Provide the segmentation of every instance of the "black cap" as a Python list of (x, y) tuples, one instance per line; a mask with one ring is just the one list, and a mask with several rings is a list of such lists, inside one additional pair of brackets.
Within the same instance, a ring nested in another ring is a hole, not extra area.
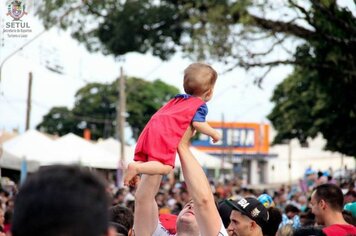
[(227, 228), (229, 226), (230, 222), (230, 216), (232, 209), (228, 203), (226, 203), (226, 200), (221, 200), (218, 205), (218, 209), (220, 217), (222, 220), (225, 228)]
[(261, 228), (265, 227), (269, 219), (269, 215), (268, 210), (264, 207), (262, 203), (258, 201), (258, 199), (251, 197), (246, 197), (248, 198), (243, 198), (237, 201), (229, 200), (225, 200), (225, 202), (234, 210), (238, 210), (241, 214), (245, 215), (258, 224)]

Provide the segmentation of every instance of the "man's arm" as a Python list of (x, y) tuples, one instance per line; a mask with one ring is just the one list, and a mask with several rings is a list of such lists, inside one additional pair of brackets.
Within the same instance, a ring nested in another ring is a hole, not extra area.
[(192, 124), (195, 129), (199, 132), (207, 135), (211, 137), (212, 137), (214, 143), (218, 142), (220, 140), (221, 136), (219, 133), (206, 122), (203, 122), (193, 121)]
[(204, 172), (202, 168), (195, 158), (191, 152), (189, 148), (190, 144), (190, 139), (193, 133), (193, 130), (190, 126), (185, 133), (178, 147), (178, 151), (180, 158), (183, 175), (189, 192), (193, 200), (194, 204), (194, 211), (199, 228), (202, 236), (217, 236), (222, 226), (222, 222), (215, 204), (213, 195), (211, 191), (211, 188)]
[(161, 175), (142, 175), (142, 178), (139, 184), (135, 194), (135, 200), (134, 223), (134, 227), (135, 235), (140, 236), (151, 236), (155, 230), (158, 224), (158, 208), (157, 204), (155, 200), (155, 196), (158, 192), (162, 177)]

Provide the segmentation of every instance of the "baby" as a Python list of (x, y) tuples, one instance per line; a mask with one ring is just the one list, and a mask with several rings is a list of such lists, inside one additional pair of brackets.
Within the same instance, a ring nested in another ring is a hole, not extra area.
[(137, 174), (159, 174), (164, 175), (169, 173), (174, 166), (176, 155), (178, 145), (183, 135), (190, 124), (199, 132), (207, 135), (211, 137), (214, 143), (218, 142), (221, 138), (219, 133), (208, 124), (205, 119), (208, 112), (207, 103), (212, 97), (217, 75), (216, 71), (209, 65), (201, 63), (193, 63), (186, 68), (184, 72), (184, 82), (183, 86), (186, 94), (178, 94), (154, 114), (143, 130), (138, 139), (135, 151), (134, 162), (129, 164), (125, 174), (124, 181), (124, 185), (132, 185)]

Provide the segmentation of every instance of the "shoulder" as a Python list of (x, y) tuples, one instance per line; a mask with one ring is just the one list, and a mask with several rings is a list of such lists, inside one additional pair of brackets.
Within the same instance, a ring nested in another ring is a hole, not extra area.
[(178, 94), (173, 98), (182, 98), (187, 99), (193, 96), (190, 95), (188, 94)]
[(170, 234), (168, 230), (161, 224), (161, 223), (160, 221), (157, 225), (156, 229), (152, 235), (153, 236), (175, 236), (175, 234)]
[(197, 112), (203, 115), (207, 115), (208, 111), (208, 108), (205, 102), (204, 104), (203, 104), (198, 108)]
[(221, 228), (217, 236), (228, 236), (227, 230), (224, 228), (224, 225), (221, 221)]
[(343, 235), (345, 233), (351, 233), (356, 234), (356, 227), (352, 225), (346, 224), (345, 225), (339, 224), (336, 224), (323, 228), (324, 233), (329, 234), (334, 234)]

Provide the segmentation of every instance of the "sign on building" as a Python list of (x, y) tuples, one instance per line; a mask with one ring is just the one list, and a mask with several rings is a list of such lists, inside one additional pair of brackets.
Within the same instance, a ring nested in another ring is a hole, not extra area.
[(267, 155), (269, 150), (269, 125), (265, 124), (255, 123), (222, 122), (221, 122), (209, 122), (209, 124), (219, 132), (221, 133), (222, 138), (218, 143), (213, 143), (211, 138), (204, 134), (200, 134), (198, 140), (192, 141), (192, 145), (201, 150), (207, 152), (218, 155), (224, 152), (229, 152), (235, 155), (239, 155), (244, 154), (248, 155), (265, 154)]

